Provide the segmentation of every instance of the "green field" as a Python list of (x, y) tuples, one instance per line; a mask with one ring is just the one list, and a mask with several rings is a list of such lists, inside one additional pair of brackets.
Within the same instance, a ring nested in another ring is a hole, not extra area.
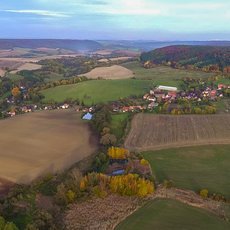
[(110, 127), (113, 134), (115, 134), (115, 136), (119, 139), (120, 139), (124, 136), (125, 132), (125, 130), (128, 120), (129, 114), (127, 113), (121, 113), (123, 114), (118, 114), (112, 115), (112, 119)]
[(123, 66), (131, 70), (135, 73), (135, 77), (138, 79), (147, 79), (154, 80), (154, 84), (159, 85), (159, 84), (166, 85), (175, 86), (179, 87), (181, 83), (181, 79), (185, 77), (198, 78), (206, 78), (213, 75), (212, 73), (207, 73), (199, 71), (192, 71), (175, 69), (165, 66), (161, 66), (149, 69), (147, 69), (143, 68), (139, 62), (129, 62), (122, 65)]
[(206, 188), (212, 193), (219, 193), (223, 194), (226, 198), (230, 199), (230, 185), (229, 181), (230, 175), (230, 169), (229, 165), (230, 161), (230, 145), (213, 145), (207, 146), (187, 147), (183, 148), (169, 149), (151, 152), (145, 152), (144, 157), (150, 162), (154, 175), (156, 178), (157, 182), (162, 183), (165, 179), (173, 181), (176, 187), (198, 191), (201, 189)]
[(120, 98), (124, 98), (133, 95), (139, 96), (144, 94), (149, 91), (152, 85), (152, 81), (146, 80), (123, 79), (125, 80), (93, 80), (87, 81), (77, 84), (60, 86), (42, 91), (41, 92), (45, 97), (45, 101), (53, 100), (57, 102), (63, 102), (66, 98), (78, 99), (82, 102), (83, 100), (86, 105), (90, 105), (94, 103), (98, 103), (111, 101), (116, 100)]
[(177, 201), (164, 199), (159, 199), (157, 200), (148, 202), (148, 203), (123, 221), (123, 222), (116, 227), (116, 230), (137, 230), (141, 229), (146, 230), (150, 230), (154, 229), (159, 230), (181, 230), (179, 229), (188, 230), (224, 230), (230, 229), (230, 224), (221, 219), (213, 214), (201, 209), (192, 207)]

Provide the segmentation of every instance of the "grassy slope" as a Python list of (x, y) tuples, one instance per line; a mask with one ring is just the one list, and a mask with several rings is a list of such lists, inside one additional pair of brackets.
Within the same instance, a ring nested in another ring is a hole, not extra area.
[(125, 130), (129, 114), (127, 113), (124, 113), (120, 114), (112, 115), (112, 119), (110, 129), (111, 127), (112, 133), (114, 133), (115, 134), (117, 138), (121, 139), (124, 135)]
[(124, 64), (123, 65), (123, 66), (131, 70), (135, 73), (135, 77), (139, 79), (149, 79), (154, 80), (155, 85), (161, 84), (166, 85), (177, 86), (179, 87), (182, 79), (185, 77), (198, 78), (208, 77), (213, 75), (214, 74), (197, 71), (191, 71), (174, 69), (169, 67), (163, 66), (155, 67), (157, 68), (147, 69), (143, 68), (140, 63), (136, 62), (129, 62)]
[(151, 152), (145, 152), (144, 155), (149, 161), (151, 165), (157, 181), (161, 183), (165, 179), (169, 179), (173, 180), (176, 186), (182, 188), (189, 189), (197, 191), (203, 188), (207, 188), (211, 193), (220, 193), (224, 195), (228, 198), (230, 198), (230, 185), (229, 181), (230, 175), (230, 170), (229, 166), (230, 158), (229, 149), (230, 151), (230, 145), (215, 145), (213, 146), (206, 146), (190, 147), (174, 149), (170, 149)]
[(83, 100), (85, 104), (90, 105), (93, 103), (105, 102), (118, 99), (121, 97), (127, 97), (131, 95), (142, 95), (147, 92), (148, 92), (149, 88), (159, 84), (175, 86), (180, 87), (181, 81), (182, 78), (187, 77), (199, 78), (211, 76), (211, 74), (195, 71), (178, 70), (163, 66), (150, 69), (146, 69), (142, 67), (140, 63), (136, 62), (131, 62), (123, 64), (123, 66), (131, 70), (135, 73), (135, 77), (139, 80), (126, 79), (118, 80), (97, 80), (84, 82), (77, 85), (73, 85), (61, 86), (43, 91), (42, 92), (46, 98), (45, 100), (53, 100), (61, 102), (68, 98), (78, 99)]
[(78, 99), (82, 101), (83, 100), (85, 104), (90, 105), (93, 103), (97, 103), (111, 101), (130, 96), (131, 95), (142, 95), (146, 92), (148, 92), (152, 84), (152, 81), (142, 80), (138, 80), (126, 79), (124, 80), (93, 80), (84, 82), (77, 84), (61, 86), (49, 89), (42, 91), (45, 97), (45, 100), (50, 100), (52, 99), (58, 102), (61, 102), (68, 98)]
[(151, 201), (137, 211), (122, 222), (116, 229), (119, 230), (137, 230), (141, 229), (148, 230), (152, 229), (167, 230), (179, 229), (194, 230), (199, 230), (203, 229), (216, 230), (216, 229), (221, 230), (228, 229), (230, 228), (230, 224), (208, 212), (204, 210), (188, 206), (177, 201), (163, 199), (159, 200)]

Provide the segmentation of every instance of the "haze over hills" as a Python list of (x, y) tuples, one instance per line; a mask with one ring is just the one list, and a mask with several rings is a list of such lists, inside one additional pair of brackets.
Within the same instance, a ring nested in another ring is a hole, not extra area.
[(0, 49), (12, 49), (16, 47), (34, 49), (43, 47), (48, 48), (53, 48), (66, 49), (76, 51), (84, 51), (101, 49), (102, 45), (99, 43), (95, 41), (89, 40), (75, 40), (55, 39), (0, 39)]
[(130, 40), (100, 40), (96, 41), (92, 40), (85, 40), (63, 39), (0, 39), (0, 49), (4, 49), (23, 48), (31, 49), (44, 48), (49, 48), (56, 49), (54, 48), (63, 49), (74, 51), (90, 51), (90, 52), (102, 49), (110, 49), (114, 50), (125, 49), (141, 51), (151, 51), (151, 50), (167, 46), (178, 45), (191, 45), (222, 46), (230, 46), (230, 41), (164, 41)]

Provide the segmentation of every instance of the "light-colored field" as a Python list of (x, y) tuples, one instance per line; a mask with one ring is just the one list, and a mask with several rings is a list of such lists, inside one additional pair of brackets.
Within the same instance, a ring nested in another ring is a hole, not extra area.
[(162, 149), (166, 148), (188, 146), (198, 145), (213, 144), (230, 144), (230, 115), (184, 115), (180, 116), (164, 115), (138, 114), (133, 119), (130, 132), (125, 142), (125, 147), (128, 148), (142, 151), (149, 150)]
[(118, 57), (116, 58), (111, 58), (107, 59), (107, 58), (100, 59), (97, 61), (102, 62), (106, 62), (113, 61), (111, 62), (116, 61), (126, 61), (130, 59), (132, 59), (132, 57)]
[(85, 76), (92, 79), (102, 78), (105, 79), (122, 79), (129, 78), (133, 77), (133, 72), (130, 70), (124, 67), (118, 65), (114, 65), (110, 67), (98, 67), (89, 72), (85, 74), (82, 74), (82, 76)]
[(88, 124), (81, 120), (80, 115), (71, 110), (45, 111), (22, 115), (17, 117), (0, 121), (0, 126), (1, 130), (0, 135), (0, 177), (13, 182), (22, 183), (28, 183), (39, 176), (49, 172), (55, 172), (66, 168), (88, 156), (95, 152), (97, 148), (97, 142), (90, 130)]
[(5, 70), (4, 70), (0, 68), (0, 77), (3, 77), (5, 74)]
[(32, 63), (26, 63), (22, 65), (17, 68), (18, 69), (10, 72), (13, 74), (14, 74), (20, 71), (25, 70), (35, 70), (43, 68), (41, 67), (43, 66), (38, 64)]

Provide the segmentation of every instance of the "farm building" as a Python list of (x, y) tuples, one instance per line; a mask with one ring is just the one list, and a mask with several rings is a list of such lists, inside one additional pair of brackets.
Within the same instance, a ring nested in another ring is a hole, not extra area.
[(178, 90), (177, 87), (165, 86), (163, 86), (161, 85), (156, 88), (159, 90), (171, 91), (176, 92)]
[(84, 120), (92, 120), (93, 115), (91, 113), (87, 113), (81, 118)]

